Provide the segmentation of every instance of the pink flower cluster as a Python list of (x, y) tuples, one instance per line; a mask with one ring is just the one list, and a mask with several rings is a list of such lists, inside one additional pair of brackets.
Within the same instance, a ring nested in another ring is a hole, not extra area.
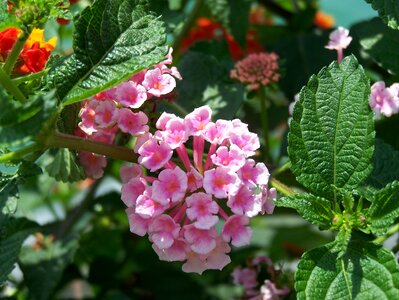
[[(175, 88), (176, 84), (175, 78), (182, 79), (176, 67), (170, 67), (166, 66), (172, 63), (172, 49), (170, 49), (166, 59), (151, 69), (145, 70), (131, 77), (128, 81), (124, 82), (113, 88), (98, 94), (94, 97), (85, 101), (79, 113), (81, 120), (75, 134), (82, 137), (96, 141), (110, 144), (114, 143), (115, 137), (118, 132), (128, 133), (133, 136), (142, 135), (149, 130), (147, 115), (141, 111), (136, 111), (147, 101), (154, 97), (160, 97), (169, 93)], [(87, 152), (80, 152), (79, 157), (80, 163), (84, 168), (87, 176), (97, 179), (103, 176), (103, 168), (108, 164), (105, 156)]]
[[(275, 283), (278, 279), (280, 272), (276, 270), (270, 258), (264, 256), (260, 256), (252, 259), (249, 259), (246, 268), (236, 267), (232, 273), (233, 281), (236, 285), (242, 286), (244, 289), (244, 294), (241, 299), (246, 300), (279, 300), (290, 293), (290, 289), (286, 287), (279, 289), (277, 288)], [(265, 279), (262, 285), (258, 282), (259, 276), (263, 268), (266, 268), (266, 273), (269, 279)]]
[[(161, 260), (172, 261), (184, 261), (183, 271), (200, 273), (208, 269), (221, 269), (231, 261), (227, 254), (231, 251), (229, 243), (237, 247), (249, 244), (252, 232), (248, 226), (250, 218), (260, 213), (273, 213), (276, 190), (268, 188), (269, 172), (264, 163), (257, 163), (250, 158), (260, 146), (257, 135), (249, 131), (246, 124), (237, 119), (231, 121), (223, 120), (211, 121), (212, 110), (207, 106), (203, 106), (188, 114), (184, 119), (168, 113), (162, 113), (156, 124), (157, 131), (152, 134), (147, 132), (138, 137), (134, 150), (139, 154), (139, 164), (132, 164), (121, 169), (122, 185), (122, 201), (126, 203), (131, 232), (141, 236), (147, 235), (153, 244), (153, 248)], [(186, 147), (187, 143), (193, 146), (192, 156)], [(143, 167), (154, 175), (150, 175), (143, 171)]]
[(394, 83), (389, 87), (385, 87), (385, 83), (382, 81), (378, 81), (371, 86), (371, 93), (370, 97), (369, 102), (371, 109), (376, 113), (376, 118), (380, 118), (381, 113), (382, 114), (387, 117), (388, 117), (399, 112), (399, 83)]
[(346, 49), (352, 41), (352, 37), (348, 35), (350, 34), (348, 29), (342, 27), (338, 27), (337, 29), (332, 32), (331, 33), (329, 37), (329, 43), (324, 47), (331, 50), (336, 50), (338, 55), (337, 59), (339, 63), (342, 61), (343, 55), (343, 49)]
[(279, 58), (277, 54), (273, 53), (264, 53), (257, 53), (251, 54), (242, 60), (236, 63), (234, 67), (230, 72), (231, 78), (235, 79), (248, 86), (252, 90), (258, 89), (262, 86), (266, 86), (270, 84), (278, 81), (280, 77), (279, 70), (278, 60)]

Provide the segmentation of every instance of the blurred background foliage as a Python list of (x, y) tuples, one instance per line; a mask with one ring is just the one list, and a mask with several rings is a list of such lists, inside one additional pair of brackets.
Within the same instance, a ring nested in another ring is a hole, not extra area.
[[(254, 232), (250, 246), (233, 250), (231, 256), (232, 262), (222, 271), (207, 271), (202, 275), (182, 273), (180, 264), (159, 261), (148, 240), (131, 234), (120, 194), (119, 168), (122, 162), (114, 161), (108, 167), (105, 177), (95, 182), (89, 179), (73, 184), (61, 183), (45, 174), (27, 180), (20, 194), (17, 213), (40, 225), (11, 236), (20, 245), (26, 237), (18, 263), (0, 294), (3, 299), (150, 299), (239, 299), (242, 291), (232, 283), (231, 272), (236, 266), (243, 265), (249, 257), (268, 255), (286, 275), (286, 284), (293, 289), (293, 272), (302, 252), (332, 240), (333, 236), (320, 231), (291, 210), (278, 208), (273, 215), (259, 216), (253, 219), (251, 225)], [(275, 88), (269, 90), (269, 126), (271, 130), (271, 145), (272, 161), (268, 166), (272, 174), (281, 181), (294, 188), (301, 189), (292, 174), (282, 166), (287, 159), (286, 145), (288, 106), (310, 76), (335, 59), (335, 53), (324, 48), (333, 27), (344, 26), (349, 28), (354, 40), (347, 54), (354, 53), (365, 67), (372, 80), (383, 79), (390, 83), (398, 80), (397, 75), (387, 73), (359, 46), (367, 31), (367, 21), (378, 14), (363, 0), (275, 0), (252, 1), (248, 0), (151, 0), (151, 9), (167, 23), (168, 42), (174, 49), (174, 62), (184, 78), (178, 85), (176, 93), (176, 105), (160, 105), (160, 110), (169, 110), (179, 113), (208, 103), (220, 118), (238, 118), (249, 124), (251, 131), (261, 133), (259, 105), (242, 85), (230, 79), (229, 72), (235, 61), (250, 52), (252, 47), (258, 50), (275, 51), (280, 57), (284, 75)], [(56, 53), (62, 55), (72, 53), (73, 20), (67, 24), (48, 22), (45, 33), (48, 38), (57, 36)], [(377, 136), (399, 149), (399, 136), (396, 127), (398, 116), (377, 122)], [(86, 0), (81, 0), (71, 6), (71, 12), (75, 15), (91, 2)], [(315, 16), (320, 12), (331, 15), (316, 23)], [(43, 158), (40, 163), (44, 166), (49, 163)], [(292, 292), (287, 298), (296, 299)], [(58, 238), (54, 241), (54, 231)]]

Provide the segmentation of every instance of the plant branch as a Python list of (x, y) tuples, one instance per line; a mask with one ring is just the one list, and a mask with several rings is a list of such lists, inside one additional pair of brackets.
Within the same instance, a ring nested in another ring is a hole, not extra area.
[(13, 47), (3, 67), (4, 72), (9, 75), (13, 69), (20, 53), (22, 50), (29, 36), (29, 32), (22, 31), (19, 37)]
[(37, 151), (43, 150), (44, 148), (43, 146), (37, 143), (35, 143), (16, 151), (10, 152), (0, 156), (0, 163), (4, 163), (21, 160), (21, 159), (27, 155)]
[(287, 196), (294, 195), (295, 193), (293, 190), (278, 180), (274, 178), (271, 178), (270, 182), (272, 187), (276, 188), (276, 190), (285, 196)]
[(19, 101), (24, 104), (27, 100), (25, 96), (18, 87), (10, 78), (8, 74), (1, 68), (0, 69), (0, 85), (4, 87), (5, 91), (6, 90), (12, 95)]
[(272, 0), (259, 0), (259, 3), (263, 4), (263, 5), (271, 11), (277, 14), (283, 18), (288, 21), (292, 19), (293, 15), (293, 13), (283, 8), (277, 4)]
[(289, 160), (287, 161), (277, 169), (273, 172), (273, 176), (276, 176), (282, 173), (291, 167), (291, 164)]
[(103, 155), (114, 159), (127, 161), (132, 162), (137, 162), (138, 156), (134, 153), (132, 149), (115, 145), (103, 143), (75, 136), (62, 133), (56, 132), (45, 140), (45, 146), (48, 148), (67, 148), (72, 150), (85, 151)]
[(389, 229), (385, 235), (378, 237), (373, 241), (376, 243), (381, 244), (390, 237), (399, 231), (399, 224), (396, 224)]

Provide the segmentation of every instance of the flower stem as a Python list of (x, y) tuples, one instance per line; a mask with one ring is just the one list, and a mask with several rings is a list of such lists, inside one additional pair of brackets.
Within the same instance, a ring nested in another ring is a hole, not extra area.
[(385, 235), (378, 237), (375, 239), (374, 240), (375, 243), (381, 244), (390, 237), (399, 231), (399, 224), (396, 224), (388, 230), (388, 231)]
[(19, 37), (13, 47), (3, 67), (3, 69), (7, 75), (9, 75), (13, 69), (20, 53), (22, 50), (29, 36), (29, 32), (22, 31)]
[(6, 90), (12, 95), (19, 101), (22, 103), (26, 102), (27, 100), (25, 96), (18, 87), (10, 78), (8, 74), (1, 68), (0, 69), (0, 85), (4, 87), (5, 91)]
[(110, 144), (103, 143), (95, 141), (82, 138), (75, 136), (57, 132), (52, 135), (46, 139), (45, 144), (46, 148), (67, 148), (72, 150), (85, 151), (107, 156), (111, 158), (131, 162), (137, 162), (138, 156), (132, 150), (128, 148)]
[(183, 117), (185, 117), (189, 112), (184, 108), (180, 105), (174, 101), (165, 101), (164, 103), (173, 109), (180, 115)]
[(20, 160), (27, 155), (37, 151), (43, 150), (45, 148), (37, 142), (26, 147), (16, 151), (7, 153), (3, 155), (0, 156), (0, 163), (4, 163), (9, 162)]
[(294, 195), (295, 193), (293, 190), (278, 180), (274, 178), (271, 178), (270, 182), (272, 187), (276, 188), (276, 190), (285, 196), (287, 196)]
[(49, 69), (34, 73), (32, 73), (27, 75), (15, 78), (12, 79), (12, 82), (17, 85), (21, 83), (34, 80), (42, 77), (48, 73)]
[(266, 97), (265, 90), (262, 86), (262, 88), (260, 88), (258, 92), (258, 96), (260, 101), (261, 109), (261, 119), (262, 131), (264, 142), (264, 146), (263, 153), (264, 161), (269, 162), (271, 162), (270, 151), (270, 147), (269, 145), (270, 143), (268, 117), (268, 112), (266, 104)]
[(291, 164), (289, 160), (287, 161), (277, 169), (273, 172), (273, 176), (276, 176), (282, 173), (291, 167)]

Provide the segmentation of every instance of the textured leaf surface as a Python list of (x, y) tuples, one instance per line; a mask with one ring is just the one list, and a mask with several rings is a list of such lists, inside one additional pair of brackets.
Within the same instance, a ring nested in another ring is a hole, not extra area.
[(373, 161), (373, 170), (370, 175), (366, 181), (366, 184), (371, 186), (375, 188), (383, 188), (389, 183), (399, 179), (399, 151), (396, 151), (393, 147), (388, 144), (384, 143), (382, 140), (376, 139), (375, 150)]
[(53, 161), (47, 166), (46, 165), (46, 170), (50, 176), (54, 177), (56, 180), (66, 182), (73, 182), (81, 180), (85, 178), (84, 172), (80, 165), (76, 161), (76, 154), (68, 149), (62, 148), (63, 149), (58, 149)]
[(386, 187), (380, 190), (375, 193), (374, 198), (370, 207), (368, 211), (368, 215), (367, 220), (370, 223), (372, 231), (377, 234), (384, 234), (388, 228), (392, 225), (399, 216), (399, 181), (394, 181), (386, 186)]
[(84, 10), (76, 21), (76, 29), (74, 37), (74, 53), (52, 69), (48, 77), (49, 87), (57, 87), (57, 97), (61, 100), (63, 99), (66, 104), (70, 104), (92, 96), (101, 91), (110, 88), (127, 79), (132, 75), (165, 59), (167, 49), (165, 45), (166, 39), (163, 22), (147, 13), (147, 1), (139, 0), (98, 0)]
[(297, 297), (299, 300), (310, 299), (318, 300), (325, 299), (348, 300), (353, 299), (364, 300), (387, 299), (392, 300), (399, 299), (399, 269), (393, 254), (389, 251), (381, 246), (369, 242), (357, 241), (353, 241), (349, 243), (346, 253), (342, 257), (338, 259), (338, 252), (332, 251), (336, 243), (329, 244), (323, 247), (314, 249), (307, 252), (303, 255), (298, 267), (296, 274), (296, 282), (295, 287), (297, 291)]
[(25, 104), (21, 104), (8, 98), (4, 91), (0, 89), (0, 147), (15, 147), (20, 146), (34, 138), (40, 131), (45, 123), (52, 115), (56, 110), (56, 106), (53, 92), (51, 92), (45, 95), (39, 95)]
[(376, 61), (379, 65), (393, 73), (399, 73), (399, 59), (396, 50), (399, 46), (399, 31), (387, 27), (379, 18), (375, 18), (369, 21), (360, 23), (351, 28), (351, 32), (359, 38), (362, 49)]
[(23, 248), (20, 255), (20, 267), (24, 274), (25, 281), (28, 287), (30, 299), (41, 300), (49, 299), (53, 290), (59, 281), (66, 266), (71, 262), (78, 247), (78, 243), (76, 239), (73, 239), (69, 241), (58, 241), (43, 249), (37, 250), (32, 249), (31, 247)]
[(329, 200), (309, 194), (296, 194), (296, 195), (285, 197), (280, 198), (276, 200), (276, 205), (280, 207), (287, 207), (295, 209), (301, 216), (310, 222), (316, 225), (327, 228), (331, 227), (334, 214), (331, 208), (331, 203)]
[(213, 16), (223, 25), (241, 46), (245, 47), (246, 43), (246, 34), (248, 27), (249, 19), (248, 21), (251, 1), (245, 0), (237, 0), (233, 1), (223, 0), (206, 0), (205, 4), (206, 3)]
[(298, 181), (313, 192), (318, 193), (328, 199), (336, 198), (337, 188), (345, 188), (350, 189), (356, 187), (368, 176), (372, 167), (371, 163), (374, 147), (374, 128), (373, 115), (368, 104), (368, 98), (370, 91), (369, 81), (355, 57), (351, 56), (345, 58), (340, 65), (334, 62), (329, 66), (322, 69), (317, 76), (312, 76), (307, 85), (301, 90), (300, 100), (295, 106), (293, 118), (290, 124), (289, 143), (288, 151), (293, 171)]
[(370, 3), (373, 9), (378, 11), (378, 13), (381, 19), (389, 26), (394, 29), (399, 29), (399, 2), (396, 0), (364, 0), (369, 3)]
[(229, 79), (228, 72), (224, 70), (224, 66), (212, 55), (208, 55), (198, 52), (188, 52), (181, 61), (178, 68), (184, 80), (179, 83), (177, 88), (178, 96), (177, 102), (188, 111), (192, 111), (195, 108), (207, 104), (213, 109), (213, 118), (218, 118), (231, 119), (235, 114), (241, 105), (245, 98), (244, 89), (241, 84), (233, 82)]

